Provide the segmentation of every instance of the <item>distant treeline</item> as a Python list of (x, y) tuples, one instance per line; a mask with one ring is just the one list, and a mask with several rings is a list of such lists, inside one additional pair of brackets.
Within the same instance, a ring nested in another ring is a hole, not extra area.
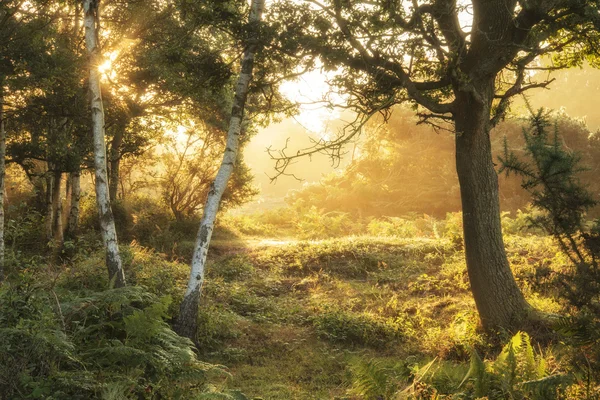
[[(422, 213), (443, 218), (447, 213), (461, 211), (460, 192), (455, 166), (454, 133), (443, 130), (435, 130), (430, 126), (416, 123), (416, 119), (410, 111), (403, 109), (396, 109), (386, 124), (376, 121), (372, 123), (358, 154), (348, 167), (341, 171), (327, 175), (321, 181), (289, 194), (286, 201), (291, 204), (313, 205), (325, 211), (343, 211), (358, 217), (402, 216), (413, 213)], [(566, 148), (580, 155), (582, 164), (587, 169), (579, 174), (582, 181), (594, 195), (600, 194), (600, 182), (597, 178), (600, 167), (600, 133), (589, 131), (584, 122), (558, 112), (553, 115), (557, 131)], [(491, 133), (494, 161), (503, 152), (505, 139), (508, 147), (518, 153), (523, 150), (524, 142), (522, 132), (527, 123), (526, 119), (513, 118), (498, 125)], [(514, 177), (499, 176), (501, 208), (505, 211), (515, 212), (528, 206), (531, 197), (521, 188), (521, 180)], [(600, 210), (596, 209), (593, 216), (600, 216)]]

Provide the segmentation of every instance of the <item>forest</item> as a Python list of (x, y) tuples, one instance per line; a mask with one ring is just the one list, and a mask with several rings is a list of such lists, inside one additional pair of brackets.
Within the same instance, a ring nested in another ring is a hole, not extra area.
[(160, 399), (515, 400), (600, 400), (600, 121), (596, 99), (600, 89), (600, 0), (0, 0), (0, 399)]

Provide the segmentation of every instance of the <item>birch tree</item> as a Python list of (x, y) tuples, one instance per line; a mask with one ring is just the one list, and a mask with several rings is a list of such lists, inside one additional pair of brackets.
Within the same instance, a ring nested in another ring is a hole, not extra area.
[(185, 295), (180, 307), (180, 312), (176, 326), (176, 331), (183, 336), (194, 339), (197, 331), (197, 315), (204, 279), (207, 255), (216, 217), (224, 191), (231, 176), (238, 158), (241, 131), (242, 127), (245, 105), (252, 76), (254, 63), (254, 57), (258, 46), (259, 28), (264, 7), (264, 0), (253, 0), (251, 6), (249, 17), (249, 32), (241, 62), (241, 70), (236, 85), (228, 131), (226, 146), (221, 164), (206, 200), (191, 263), (191, 271)]
[(117, 235), (110, 203), (107, 173), (107, 161), (105, 139), (105, 132), (104, 111), (101, 92), (99, 67), (101, 58), (98, 40), (99, 19), (98, 0), (84, 0), (83, 6), (84, 12), (85, 39), (89, 60), (89, 87), (92, 119), (96, 199), (102, 235), (106, 253), (106, 263), (109, 275), (109, 280), (117, 287), (125, 287), (125, 279), (118, 247)]

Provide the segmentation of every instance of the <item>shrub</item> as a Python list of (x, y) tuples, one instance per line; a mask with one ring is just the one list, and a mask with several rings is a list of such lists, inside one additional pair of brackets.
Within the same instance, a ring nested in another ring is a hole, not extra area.
[(415, 237), (419, 234), (417, 228), (414, 222), (402, 218), (394, 217), (387, 217), (384, 219), (372, 219), (367, 226), (367, 231), (370, 235), (379, 236), (392, 236), (410, 238)]
[(450, 240), (456, 247), (463, 248), (463, 231), (462, 212), (457, 212), (455, 213), (448, 213), (444, 222), (444, 230), (443, 237)]

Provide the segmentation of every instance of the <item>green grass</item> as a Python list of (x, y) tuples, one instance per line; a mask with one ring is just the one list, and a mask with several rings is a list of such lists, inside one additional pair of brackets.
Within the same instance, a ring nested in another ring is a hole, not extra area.
[[(203, 302), (201, 337), (201, 351), (206, 361), (226, 365), (233, 374), (232, 385), (250, 396), (259, 396), (265, 399), (305, 399), (348, 398), (352, 384), (351, 366), (357, 359), (390, 362), (408, 360), (415, 365), (435, 358), (457, 362), (469, 362), (469, 348), (476, 348), (484, 354), (494, 351), (479, 330), (477, 314), (469, 289), (463, 253), (448, 239), (408, 238), (347, 237), (315, 241), (264, 241), (251, 239), (241, 248), (238, 241), (230, 252), (223, 251), (211, 261)], [(556, 286), (550, 285), (551, 278), (563, 265), (564, 259), (548, 238), (539, 236), (510, 236), (506, 239), (509, 256), (517, 279), (531, 303), (547, 312), (559, 312), (560, 306), (554, 299)]]
[[(364, 236), (342, 237), (313, 241), (258, 237), (219, 238), (211, 248), (206, 281), (199, 318), (199, 359), (209, 363), (225, 366), (231, 374), (227, 387), (239, 389), (250, 398), (277, 399), (361, 399), (356, 390), (356, 370), (365, 365), (399, 367), (405, 379), (412, 370), (434, 359), (449, 365), (468, 365), (473, 349), (483, 356), (495, 357), (510, 334), (491, 340), (479, 330), (477, 314), (467, 278), (464, 255), (455, 237), (451, 234), (443, 237), (384, 237)], [(559, 313), (563, 306), (556, 301), (559, 288), (555, 278), (568, 262), (548, 237), (528, 235), (506, 237), (507, 252), (517, 281), (531, 304), (545, 312)], [(173, 260), (170, 254), (160, 254), (135, 244), (123, 247), (123, 256), (129, 284), (144, 286), (149, 292), (159, 296), (169, 295), (173, 300), (167, 311), (167, 322), (174, 317), (188, 277), (189, 268), (184, 261)], [(100, 290), (106, 285), (102, 250), (89, 249), (66, 270), (50, 266), (33, 271), (40, 281), (50, 279), (59, 299)], [(398, 381), (394, 384), (401, 387), (406, 381)]]

